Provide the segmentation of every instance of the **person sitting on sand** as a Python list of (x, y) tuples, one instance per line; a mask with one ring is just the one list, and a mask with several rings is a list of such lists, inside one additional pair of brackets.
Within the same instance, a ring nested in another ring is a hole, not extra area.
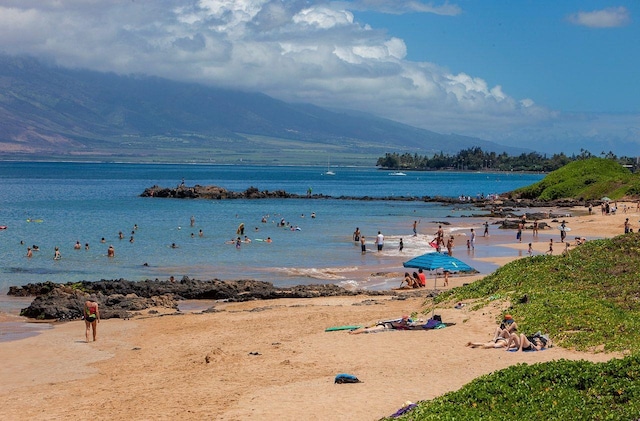
[(508, 339), (513, 333), (517, 331), (517, 323), (513, 319), (513, 318), (510, 314), (506, 314), (503, 319), (501, 323), (496, 329), (494, 335), (494, 341), (500, 338)]
[(413, 272), (412, 276), (413, 278), (414, 284), (418, 287), (422, 286), (422, 285), (419, 274), (417, 272)]
[(551, 342), (548, 336), (543, 335), (538, 331), (535, 335), (527, 336), (524, 334), (519, 334), (513, 333), (510, 337), (507, 343), (507, 350), (532, 351), (540, 351), (551, 346)]
[(418, 282), (417, 284), (416, 281), (408, 272), (405, 272), (404, 277), (404, 279), (402, 280), (399, 288), (403, 288), (403, 284), (406, 283), (406, 287), (404, 288), (417, 288), (420, 286)]

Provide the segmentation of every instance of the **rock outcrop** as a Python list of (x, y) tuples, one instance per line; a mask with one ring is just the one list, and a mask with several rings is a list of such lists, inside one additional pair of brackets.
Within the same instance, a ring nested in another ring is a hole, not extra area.
[[(252, 280), (222, 281), (218, 279), (203, 281), (185, 277), (177, 282), (147, 280), (138, 282), (121, 279), (92, 282), (84, 281), (75, 283), (57, 284), (50, 282), (31, 284), (19, 287), (11, 286), (8, 295), (19, 296), (36, 296), (30, 306), (22, 310), (21, 315), (32, 318), (55, 320), (70, 320), (82, 318), (82, 309), (87, 298), (92, 297), (99, 303), (101, 318), (128, 318), (145, 309), (156, 307), (177, 309), (179, 300), (190, 299), (205, 299), (222, 300), (234, 302), (283, 298), (308, 298), (328, 296), (346, 296), (362, 294), (365, 292), (349, 290), (332, 284), (302, 285), (285, 288), (276, 288), (271, 283)], [(396, 291), (366, 291), (367, 295), (397, 295)], [(424, 290), (414, 292), (425, 295), (430, 293)]]

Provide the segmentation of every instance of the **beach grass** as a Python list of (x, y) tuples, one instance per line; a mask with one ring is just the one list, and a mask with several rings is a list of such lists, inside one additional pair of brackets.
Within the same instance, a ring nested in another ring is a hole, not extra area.
[(567, 198), (598, 201), (604, 197), (608, 197), (613, 200), (640, 194), (640, 177), (622, 166), (613, 159), (591, 158), (590, 159), (574, 161), (550, 173), (541, 181), (532, 185), (515, 190), (512, 195), (522, 198), (546, 201)]
[(502, 267), (492, 274), (476, 282), (444, 292), (435, 299), (435, 306), (449, 305), (453, 302), (465, 301), (475, 309), (483, 309), (499, 299), (517, 322), (520, 331), (529, 334), (539, 331), (550, 335), (555, 345), (578, 350), (596, 352), (622, 352), (625, 358), (614, 358), (604, 363), (561, 360), (530, 365), (520, 364), (477, 378), (460, 389), (419, 405), (401, 418), (415, 420), (449, 419), (482, 420), (523, 419), (636, 419), (640, 411), (640, 233), (631, 233), (608, 239), (590, 241), (559, 256), (543, 255), (516, 260)]
[(577, 361), (561, 360), (535, 364), (520, 364), (477, 378), (459, 390), (451, 392), (430, 401), (420, 402), (417, 407), (398, 418), (406, 420), (500, 420), (510, 419), (527, 420), (552, 419), (575, 420), (624, 420), (637, 419), (640, 409), (640, 356), (636, 354), (622, 359), (613, 359), (604, 363), (594, 363), (582, 360)]
[(561, 255), (553, 256), (542, 255), (516, 260), (500, 268), (492, 274), (474, 283), (445, 292), (438, 297), (436, 302), (469, 300), (477, 307), (481, 307), (493, 300), (500, 299), (510, 303), (509, 311), (516, 320), (521, 331), (529, 334), (539, 331), (550, 334), (556, 345), (581, 351), (640, 352), (640, 233), (632, 233), (618, 236), (611, 239), (591, 240)]

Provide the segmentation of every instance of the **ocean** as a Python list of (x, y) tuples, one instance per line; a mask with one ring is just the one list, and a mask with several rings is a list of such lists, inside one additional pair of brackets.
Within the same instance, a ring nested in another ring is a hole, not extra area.
[[(260, 190), (280, 190), (303, 195), (311, 188), (312, 192), (337, 197), (443, 196), (448, 197), (487, 195), (505, 192), (537, 182), (543, 178), (542, 174), (469, 172), (406, 172), (407, 176), (396, 176), (375, 168), (334, 167), (335, 176), (324, 175), (325, 168), (223, 165), (17, 162), (0, 162), (0, 226), (7, 226), (0, 233), (3, 259), (0, 268), (0, 294), (5, 295), (10, 286), (45, 281), (60, 282), (124, 278), (130, 280), (181, 278), (185, 276), (200, 279), (252, 279), (268, 281), (277, 286), (330, 282), (372, 289), (389, 287), (388, 283), (364, 274), (395, 265), (401, 270), (401, 261), (429, 251), (428, 242), (441, 221), (452, 222), (453, 230), (467, 227), (466, 217), (479, 211), (471, 206), (448, 206), (420, 201), (313, 199), (205, 200), (145, 198), (139, 196), (145, 188), (153, 186), (175, 187), (184, 180), (186, 185), (216, 185), (238, 192), (254, 186)], [(366, 237), (369, 252), (363, 255), (351, 238), (357, 226)], [(252, 243), (230, 244), (242, 222)], [(386, 243), (382, 253), (375, 252), (373, 241), (379, 230), (386, 236)], [(420, 220), (418, 237), (412, 237), (412, 222)], [(108, 245), (115, 247), (115, 258), (107, 258)], [(38, 246), (32, 257), (26, 258), (27, 247)], [(397, 248), (401, 237), (406, 248), (401, 254)], [(55, 247), (59, 247), (61, 259), (53, 260)], [(7, 306), (6, 299), (1, 299), (0, 312)], [(290, 226), (277, 226), (283, 218)], [(82, 245), (79, 250), (74, 248), (76, 241)], [(270, 237), (272, 242), (259, 241)]]

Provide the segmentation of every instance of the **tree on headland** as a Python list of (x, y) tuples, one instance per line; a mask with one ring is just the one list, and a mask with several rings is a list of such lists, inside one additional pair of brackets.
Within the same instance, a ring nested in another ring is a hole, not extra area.
[[(435, 154), (431, 157), (407, 153), (400, 154), (396, 153), (386, 153), (384, 157), (378, 158), (376, 165), (382, 169), (409, 170), (458, 170), (481, 171), (517, 171), (550, 172), (558, 169), (571, 162), (590, 159), (595, 156), (590, 152), (582, 148), (579, 155), (568, 156), (563, 153), (555, 154), (550, 157), (534, 152), (521, 154), (517, 156), (511, 156), (505, 153), (484, 152), (479, 146), (462, 150), (454, 155), (449, 155), (442, 152)], [(606, 159), (613, 160), (626, 167), (635, 170), (635, 159), (628, 157), (618, 157), (610, 151), (606, 154), (603, 150), (601, 156)]]

